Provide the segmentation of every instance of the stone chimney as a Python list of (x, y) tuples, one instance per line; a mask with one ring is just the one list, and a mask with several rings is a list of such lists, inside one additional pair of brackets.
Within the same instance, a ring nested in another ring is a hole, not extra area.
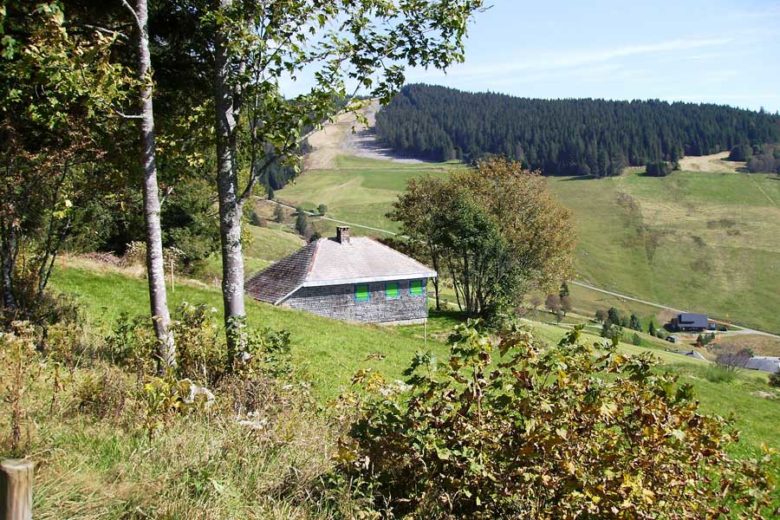
[(338, 226), (337, 229), (336, 239), (338, 243), (344, 244), (350, 242), (350, 228), (347, 226)]

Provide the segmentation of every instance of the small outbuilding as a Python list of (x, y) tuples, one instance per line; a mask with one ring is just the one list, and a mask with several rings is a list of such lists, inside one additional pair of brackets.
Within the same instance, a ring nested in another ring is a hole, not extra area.
[(330, 318), (356, 322), (391, 324), (425, 323), (428, 314), (427, 295), (427, 281), (438, 276), (435, 271), (402, 253), (368, 237), (350, 237), (349, 227), (338, 227), (336, 237), (318, 239), (252, 277), (246, 284), (247, 293), (255, 299), (276, 305), (299, 309)]

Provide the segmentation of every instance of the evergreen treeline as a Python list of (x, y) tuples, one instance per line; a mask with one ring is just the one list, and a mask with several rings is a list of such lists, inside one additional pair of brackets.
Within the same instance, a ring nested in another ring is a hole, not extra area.
[(488, 154), (501, 154), (523, 162), (526, 166), (551, 174), (608, 176), (618, 174), (624, 166), (663, 161), (673, 162), (685, 155), (703, 155), (728, 150), (740, 143), (756, 144), (780, 141), (780, 116), (717, 105), (657, 101), (612, 101), (589, 99), (548, 100), (521, 98), (492, 93), (468, 93), (445, 87), (416, 84), (407, 86), (377, 115), (376, 130), (379, 138), (387, 145), (403, 153), (433, 160), (473, 160)]
[(751, 146), (747, 144), (740, 144), (731, 149), (729, 160), (736, 161), (743, 161), (747, 163), (747, 170), (752, 173), (780, 173), (780, 145), (767, 144), (760, 146)]

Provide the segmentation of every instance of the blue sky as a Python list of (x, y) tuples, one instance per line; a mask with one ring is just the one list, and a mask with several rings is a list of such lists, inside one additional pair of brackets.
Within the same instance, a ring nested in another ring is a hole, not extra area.
[(439, 84), (470, 91), (492, 91), (527, 97), (552, 98), (587, 97), (614, 99), (657, 99), (720, 103), (755, 109), (762, 107), (771, 112), (780, 111), (780, 1), (755, 0), (727, 1), (716, 0), (640, 1), (487, 0), (493, 7), (475, 17), (466, 46), (466, 62), (452, 67), (446, 74), (435, 70), (408, 70), (407, 81)]

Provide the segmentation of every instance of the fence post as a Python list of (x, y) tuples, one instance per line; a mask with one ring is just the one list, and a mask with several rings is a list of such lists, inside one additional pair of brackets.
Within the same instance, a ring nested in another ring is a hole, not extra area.
[(27, 460), (15, 459), (8, 459), (0, 462), (0, 520), (32, 520), (32, 515), (33, 462)]

